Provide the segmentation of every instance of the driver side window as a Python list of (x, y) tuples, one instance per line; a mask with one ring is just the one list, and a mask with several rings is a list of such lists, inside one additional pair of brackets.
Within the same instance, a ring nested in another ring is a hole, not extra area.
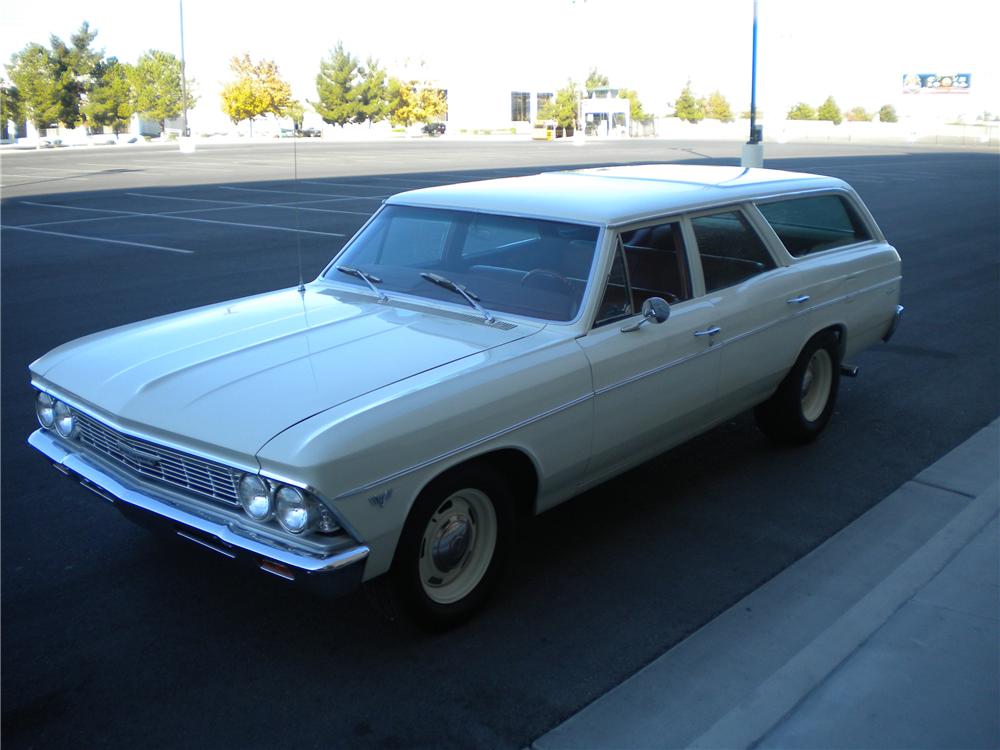
[(646, 299), (659, 296), (672, 305), (691, 298), (691, 282), (681, 228), (679, 222), (670, 222), (624, 232), (621, 236), (632, 295), (633, 310), (640, 310)]
[(622, 245), (620, 241), (615, 252), (615, 257), (601, 303), (593, 327), (596, 328), (631, 316), (634, 309), (631, 304), (628, 282), (622, 252)]

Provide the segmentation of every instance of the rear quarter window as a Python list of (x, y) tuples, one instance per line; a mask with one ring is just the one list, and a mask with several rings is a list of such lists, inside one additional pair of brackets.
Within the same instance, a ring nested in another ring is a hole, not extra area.
[(757, 204), (758, 208), (774, 230), (790, 254), (796, 258), (842, 246), (870, 240), (871, 234), (852, 206), (843, 197), (835, 195), (823, 195), (790, 199)]

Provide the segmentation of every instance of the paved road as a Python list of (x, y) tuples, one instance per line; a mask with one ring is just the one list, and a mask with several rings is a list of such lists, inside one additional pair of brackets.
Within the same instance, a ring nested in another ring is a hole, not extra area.
[(556, 165), (688, 160), (733, 164), (731, 144), (615, 144), (455, 143), (442, 140), (387, 144), (298, 143), (298, 181), (292, 181), (291, 145), (205, 148), (190, 156), (157, 147), (2, 155), (2, 276), (2, 738), (9, 747), (276, 747), (523, 747), (788, 566), (998, 415), (999, 161), (995, 154), (899, 149), (768, 147), (768, 165), (841, 176), (856, 186), (903, 257), (905, 322), (894, 341), (861, 356), (862, 378), (845, 381), (834, 421), (818, 444), (787, 451), (767, 444), (747, 414), (537, 519), (524, 533), (514, 578), (492, 609), (456, 633), (431, 637), (377, 619), (360, 594), (328, 605), (263, 578), (250, 578), (192, 550), (162, 544), (60, 478), (23, 444), (34, 420), (24, 368), (33, 358), (69, 338), (141, 318), (296, 283), (300, 271), (312, 276), (387, 194), (414, 186), (527, 172)]

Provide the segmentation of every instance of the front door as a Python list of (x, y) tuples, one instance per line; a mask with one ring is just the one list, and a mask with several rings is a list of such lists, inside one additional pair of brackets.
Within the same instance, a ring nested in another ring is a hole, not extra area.
[[(592, 456), (587, 475), (590, 482), (609, 476), (680, 443), (712, 421), (710, 412), (716, 393), (720, 359), (709, 335), (700, 335), (710, 328), (716, 312), (712, 303), (703, 297), (694, 299), (688, 261), (679, 222), (670, 222), (622, 233), (604, 297), (591, 332), (577, 340), (590, 361), (595, 393), (595, 412)], [(648, 321), (635, 330), (623, 331), (642, 319), (640, 312), (644, 300), (659, 296), (671, 304), (671, 316), (663, 322)]]

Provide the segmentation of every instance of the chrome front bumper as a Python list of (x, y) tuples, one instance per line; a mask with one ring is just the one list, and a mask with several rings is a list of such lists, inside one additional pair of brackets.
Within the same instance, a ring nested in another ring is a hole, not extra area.
[(39, 429), (30, 435), (28, 442), (50, 460), (55, 468), (112, 504), (131, 520), (155, 531), (163, 532), (195, 543), (233, 561), (247, 565), (327, 595), (335, 596), (347, 593), (360, 584), (369, 548), (363, 545), (356, 545), (326, 556), (313, 556), (279, 548), (236, 533), (220, 519), (198, 514), (150, 495), (139, 483), (113, 474), (87, 455), (69, 450), (49, 432)]

